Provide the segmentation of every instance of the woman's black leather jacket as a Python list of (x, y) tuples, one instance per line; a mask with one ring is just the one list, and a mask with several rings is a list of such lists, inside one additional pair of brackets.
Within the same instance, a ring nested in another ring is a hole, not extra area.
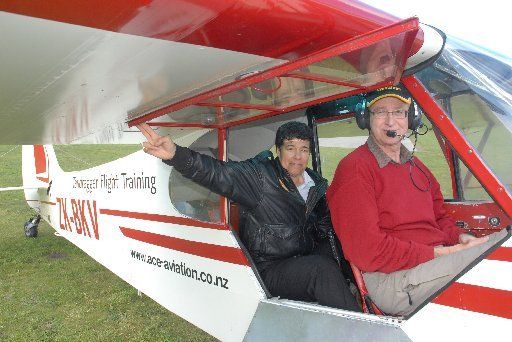
[(240, 237), (261, 272), (270, 263), (287, 258), (310, 254), (320, 239), (324, 239), (332, 228), (325, 196), (327, 181), (310, 169), (305, 170), (316, 183), (310, 190), (306, 203), (302, 198), (287, 172), (281, 165), (278, 158), (274, 159), (270, 151), (264, 151), (254, 158), (239, 162), (224, 162), (177, 145), (176, 153), (172, 160), (163, 161), (172, 166), (184, 176), (237, 203), (240, 207)]

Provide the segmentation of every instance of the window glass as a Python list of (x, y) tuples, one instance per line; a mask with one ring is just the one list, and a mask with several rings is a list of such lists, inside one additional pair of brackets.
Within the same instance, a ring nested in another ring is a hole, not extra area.
[[(441, 187), (442, 194), (445, 199), (453, 199), (452, 175), (446, 159), (434, 132), (430, 121), (423, 115), (422, 121), (429, 129), (427, 133), (423, 135), (418, 135), (416, 146), (414, 154), (416, 156), (425, 164), (434, 175)], [(411, 150), (413, 149), (415, 139), (413, 135), (410, 138), (405, 140), (404, 144)], [(427, 129), (419, 129), (420, 133), (423, 133)]]
[[(512, 177), (508, 171), (511, 168), (507, 157), (500, 155), (503, 144), (507, 144), (510, 139), (510, 134), (502, 124), (497, 120), (486, 102), (476, 95), (467, 93), (456, 96), (451, 99), (450, 104), (453, 119), (470, 142), (491, 165), (496, 172), (501, 175), (502, 180), (507, 184), (512, 183)], [(492, 200), (480, 183), (463, 163), (460, 163), (460, 177), (464, 198), (468, 200)]]
[[(512, 60), (503, 56), (497, 55), (452, 37), (448, 37), (444, 50), (434, 64), (416, 74), (431, 95), (453, 121), (474, 149), (482, 158), (491, 170), (510, 191), (512, 182), (511, 164), (509, 160), (509, 151), (512, 144), (512, 96)], [(460, 163), (460, 181), (464, 199), (471, 200), (490, 200), (489, 196), (481, 185), (462, 163)]]
[(347, 119), (320, 124), (317, 127), (318, 139), (320, 151), (320, 157), (321, 169), (323, 177), (327, 179), (329, 183), (331, 182), (338, 163), (342, 159), (356, 148), (365, 143), (368, 137), (367, 131), (359, 129), (354, 118), (347, 118)]
[[(274, 77), (228, 93), (211, 97), (194, 106), (187, 107), (168, 114), (167, 118), (174, 122), (199, 122), (206, 125), (213, 124), (221, 124), (253, 117), (269, 112), (281, 112), (291, 107), (298, 106), (307, 102), (354, 91), (385, 82), (395, 82), (399, 79), (408, 49), (410, 32), (398, 34), (368, 45), (332, 56)], [(246, 72), (237, 79), (242, 79), (255, 74), (254, 72)]]
[[(212, 222), (220, 222), (220, 196), (216, 194), (204, 187), (184, 177), (177, 171), (173, 168), (171, 171), (169, 181), (169, 192), (172, 203), (177, 211), (187, 217), (203, 221)], [(175, 139), (176, 143), (182, 146), (189, 147), (196, 152), (216, 158), (218, 158), (217, 130), (179, 129), (169, 129), (161, 128), (162, 134), (166, 134), (170, 133)]]

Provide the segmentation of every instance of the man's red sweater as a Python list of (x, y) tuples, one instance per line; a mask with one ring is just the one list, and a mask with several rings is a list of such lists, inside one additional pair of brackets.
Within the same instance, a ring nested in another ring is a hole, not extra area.
[[(327, 193), (334, 228), (341, 241), (345, 257), (363, 271), (370, 272), (377, 271), (387, 273), (411, 268), (434, 258), (433, 246), (442, 245), (453, 245), (458, 243), (458, 236), (465, 232), (457, 227), (444, 208), (444, 203), (439, 184), (432, 174), (418, 158), (413, 158), (415, 166), (408, 162), (401, 164), (390, 162), (381, 169), (367, 143), (354, 151), (339, 163), (332, 183)], [(412, 183), (411, 176), (418, 188), (429, 191), (421, 191)]]

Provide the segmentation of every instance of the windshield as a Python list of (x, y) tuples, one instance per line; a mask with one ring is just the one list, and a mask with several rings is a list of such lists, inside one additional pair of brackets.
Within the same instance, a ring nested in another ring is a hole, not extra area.
[[(455, 123), (475, 149), (477, 149), (486, 163), (507, 187), (510, 192), (512, 181), (512, 163), (510, 163), (510, 153), (512, 146), (512, 60), (508, 57), (500, 56), (466, 42), (454, 38), (448, 37), (445, 48), (439, 58), (434, 64), (416, 75)], [(470, 200), (480, 200), (489, 198), (486, 193), (478, 182), (461, 163), (461, 183), (464, 198)]]

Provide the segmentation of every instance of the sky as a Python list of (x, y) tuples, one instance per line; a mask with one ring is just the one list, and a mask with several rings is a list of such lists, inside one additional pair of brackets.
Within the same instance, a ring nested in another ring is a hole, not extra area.
[(436, 27), (449, 35), (454, 36), (497, 52), (512, 59), (512, 44), (510, 24), (512, 20), (511, 14), (506, 8), (506, 1), (494, 0), (477, 1), (473, 0), (459, 1), (453, 0), (361, 0), (366, 3), (402, 18), (417, 16), (421, 22)]

